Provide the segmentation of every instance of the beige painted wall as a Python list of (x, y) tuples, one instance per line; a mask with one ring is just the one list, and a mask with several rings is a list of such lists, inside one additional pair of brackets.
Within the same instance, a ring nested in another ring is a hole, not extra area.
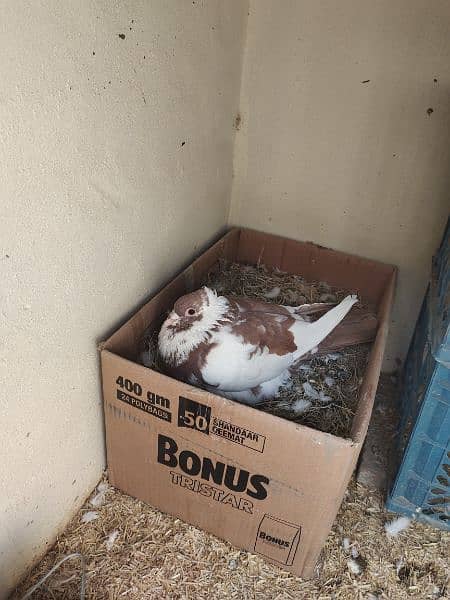
[(59, 2), (50, 0), (27, 3), (7, 0), (1, 5), (0, 104), (0, 273), (0, 417), (2, 436), (0, 470), (0, 598), (47, 545), (99, 479), (105, 461), (96, 343), (122, 318), (225, 226), (231, 189), (233, 124), (238, 104), (242, 49), (247, 11), (245, 2), (151, 0)]
[(432, 251), (439, 241), (450, 205), (450, 4), (445, 0), (341, 0), (281, 0), (251, 0), (241, 95), (242, 125), (236, 138), (231, 222), (318, 243), (399, 265), (399, 282), (386, 366), (391, 367), (396, 356), (403, 358), (426, 284)]

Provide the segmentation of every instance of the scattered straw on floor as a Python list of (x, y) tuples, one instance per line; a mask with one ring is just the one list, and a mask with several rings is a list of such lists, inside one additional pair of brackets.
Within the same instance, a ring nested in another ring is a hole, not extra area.
[[(276, 398), (262, 403), (256, 407), (275, 415), (342, 437), (349, 437), (358, 399), (358, 394), (366, 366), (371, 344), (362, 344), (347, 348), (327, 356), (318, 356), (303, 363), (292, 378), (292, 385), (282, 388)], [(348, 293), (356, 291), (331, 288), (326, 282), (306, 282), (302, 277), (267, 268), (263, 264), (256, 267), (221, 261), (218, 268), (212, 271), (206, 279), (205, 283), (220, 294), (248, 297), (283, 305), (296, 306), (307, 303), (324, 302), (340, 302)], [(163, 369), (157, 353), (157, 331), (151, 335), (145, 337), (146, 365), (159, 370)], [(303, 400), (307, 410), (299, 410), (298, 400)]]
[[(82, 515), (93, 509), (88, 502), (73, 519), (64, 533), (38, 566), (29, 575), (10, 599), (17, 600), (64, 555), (80, 551), (85, 557), (87, 564), (87, 600), (258, 600), (365, 600), (441, 599), (448, 598), (448, 553), (450, 534), (415, 523), (396, 538), (388, 539), (383, 526), (391, 517), (384, 512), (381, 495), (353, 482), (350, 486), (324, 550), (317, 579), (305, 581), (267, 563), (258, 556), (238, 550), (227, 543), (110, 488), (106, 493), (104, 505), (98, 508), (98, 519), (82, 523)], [(46, 582), (46, 586), (34, 594), (33, 600), (75, 600), (79, 598), (80, 566), (69, 561)], [(363, 572), (354, 574), (355, 564)]]

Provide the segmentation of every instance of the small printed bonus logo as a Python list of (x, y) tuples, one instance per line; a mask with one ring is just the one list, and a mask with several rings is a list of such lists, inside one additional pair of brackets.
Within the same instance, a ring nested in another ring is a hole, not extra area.
[(208, 406), (181, 396), (179, 397), (178, 420), (178, 427), (184, 427), (196, 430), (208, 435), (209, 435), (209, 431), (211, 415), (211, 408)]
[(265, 513), (258, 528), (254, 548), (256, 552), (286, 566), (292, 566), (301, 536), (301, 526), (278, 518)]

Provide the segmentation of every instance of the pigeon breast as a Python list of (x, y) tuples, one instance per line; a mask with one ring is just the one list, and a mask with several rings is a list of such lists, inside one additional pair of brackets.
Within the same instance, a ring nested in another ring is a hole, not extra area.
[(238, 310), (243, 306), (231, 301), (230, 310), (234, 313), (227, 324), (217, 328), (212, 333), (210, 343), (214, 345), (207, 353), (204, 364), (201, 370), (203, 380), (208, 385), (215, 386), (224, 391), (240, 391), (254, 387), (277, 376), (292, 364), (292, 356), (297, 349), (291, 327), (296, 320), (289, 314), (282, 314), (282, 310), (269, 313), (258, 311)]

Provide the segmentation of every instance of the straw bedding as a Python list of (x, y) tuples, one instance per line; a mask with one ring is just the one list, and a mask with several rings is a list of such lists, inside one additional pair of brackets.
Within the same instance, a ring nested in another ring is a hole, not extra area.
[[(448, 551), (450, 535), (417, 523), (390, 540), (383, 529), (388, 517), (382, 508), (382, 496), (352, 481), (323, 552), (316, 579), (307, 582), (267, 563), (258, 556), (238, 550), (229, 544), (110, 488), (106, 493), (104, 505), (96, 509), (99, 518), (88, 523), (82, 523), (82, 515), (94, 509), (87, 502), (54, 546), (10, 598), (16, 600), (63, 556), (73, 552), (83, 552), (87, 563), (87, 600), (228, 600), (363, 600), (443, 599), (448, 597)], [(74, 600), (79, 598), (80, 567), (76, 561), (65, 563), (32, 598), (36, 600)], [(363, 571), (355, 575), (349, 563), (352, 552), (359, 555), (356, 561)], [(115, 530), (119, 533), (108, 551), (108, 541)]]

